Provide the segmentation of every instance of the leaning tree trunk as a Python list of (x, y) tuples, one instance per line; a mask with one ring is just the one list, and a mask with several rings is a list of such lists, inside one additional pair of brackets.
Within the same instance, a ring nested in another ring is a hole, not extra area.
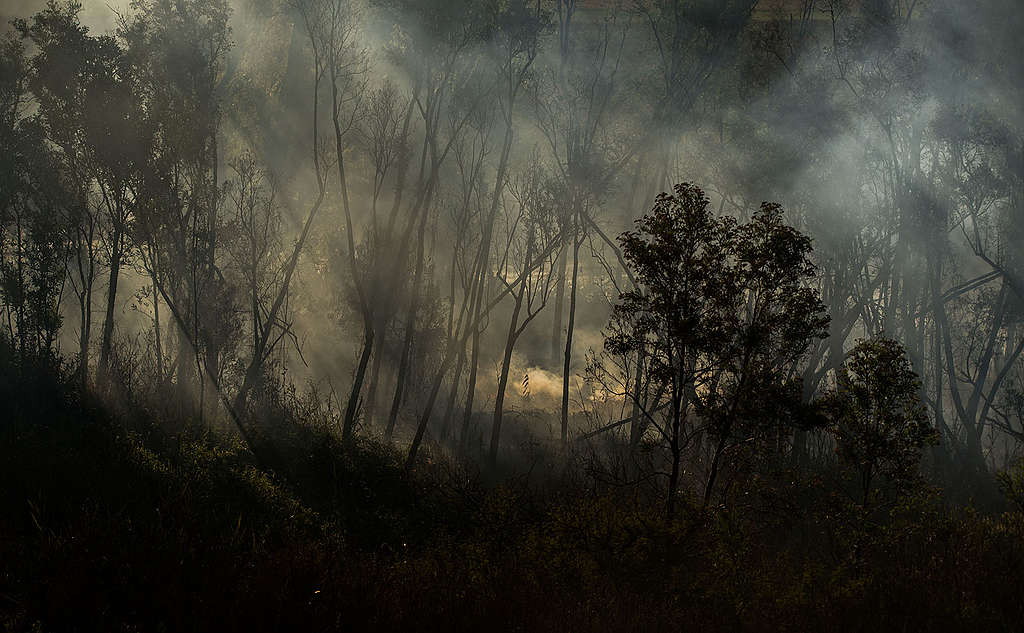
[[(419, 308), (419, 274), (413, 287), (414, 296), (406, 319), (402, 350), (396, 377), (395, 388), (385, 433), (386, 440), (391, 442), (404, 395), (404, 385), (408, 378), (408, 374), (411, 358), (411, 353), (415, 331), (415, 318)], [(420, 273), (420, 265), (416, 271)]]
[(519, 316), (521, 311), (526, 283), (524, 279), (515, 300), (515, 306), (510, 321), (499, 377), (496, 394), (494, 415), (490, 442), (489, 461), (492, 468), (496, 465), (498, 449), (499, 445), (505, 395), (512, 356), (516, 339)]
[(343, 421), (342, 430), (342, 444), (346, 446), (350, 445), (353, 437), (356, 416), (358, 411), (359, 397), (364, 377), (366, 373), (367, 367), (373, 348), (375, 335), (372, 327), (365, 327), (362, 350), (349, 396)]

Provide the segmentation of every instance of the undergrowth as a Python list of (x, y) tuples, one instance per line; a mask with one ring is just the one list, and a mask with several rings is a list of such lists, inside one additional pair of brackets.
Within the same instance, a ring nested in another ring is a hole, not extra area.
[[(406, 477), (401, 470), (401, 456), (383, 443), (365, 440), (343, 449), (332, 429), (280, 410), (275, 432), (262, 433), (256, 456), (222, 433), (210, 433), (193, 420), (160, 421), (143, 406), (115, 412), (56, 371), (25, 377), (6, 371), (0, 388), (8, 413), (0, 424), (0, 620), (4, 631), (404, 631), (408, 630), (631, 631), (981, 630), (1018, 632), (1024, 619), (1024, 516), (1020, 513), (987, 514), (942, 502), (942, 496), (926, 489), (905, 497), (882, 518), (858, 516), (812, 478), (801, 483), (800, 501), (760, 512), (740, 503), (706, 513), (693, 509), (674, 522), (664, 521), (661, 508), (570, 476), (540, 484), (514, 478), (484, 482), (468, 467), (436, 455)], [(769, 484), (759, 498), (792, 494)]]

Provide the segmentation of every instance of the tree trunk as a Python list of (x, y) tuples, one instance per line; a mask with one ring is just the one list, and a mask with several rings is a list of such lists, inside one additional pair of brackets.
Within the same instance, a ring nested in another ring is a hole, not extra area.
[(490, 210), (484, 225), (480, 249), (475, 268), (475, 282), (470, 291), (477, 293), (471, 308), (469, 327), (474, 328), (472, 357), (470, 378), (467, 390), (467, 405), (464, 412), (463, 435), (460, 440), (463, 450), (467, 450), (466, 437), (472, 413), (472, 402), (474, 398), (479, 356), (479, 341), (480, 337), (479, 322), (487, 285), (490, 247), (493, 234), (493, 228), (503, 189), (508, 166), (508, 162), (514, 137), (514, 127), (510, 118), (506, 122), (506, 127), (502, 149), (495, 180)]
[(670, 522), (675, 518), (677, 494), (679, 482), (681, 455), (681, 449), (679, 439), (679, 434), (682, 418), (681, 396), (680, 391), (681, 385), (673, 385), (671, 434), (669, 438), (671, 457), (671, 466), (666, 506), (666, 517)]
[(444, 415), (442, 421), (444, 432), (444, 436), (447, 440), (452, 432), (451, 423), (451, 419), (454, 412), (454, 407), (457, 397), (459, 384), (466, 360), (464, 347), (460, 352), (458, 356)]
[(80, 381), (83, 388), (88, 386), (89, 380), (89, 346), (91, 337), (92, 317), (92, 276), (90, 272), (87, 280), (83, 274), (83, 290), (80, 299), (80, 306), (81, 328), (79, 339), (79, 365)]
[(411, 292), (410, 305), (406, 320), (402, 352), (400, 359), (393, 400), (386, 430), (386, 440), (391, 441), (398, 414), (401, 406), (416, 326), (416, 318), (419, 310), (421, 297), (421, 289), (424, 267), (424, 255), (426, 226), (429, 215), (428, 208), (423, 208), (419, 211), (421, 215), (417, 248), (417, 260)]
[(372, 328), (367, 328), (364, 333), (363, 348), (350, 393), (342, 426), (342, 446), (351, 446), (356, 416), (363, 379), (372, 352), (374, 341), (374, 332)]
[(153, 295), (154, 317), (154, 332), (157, 375), (158, 384), (162, 384), (164, 376), (163, 357), (159, 304), (159, 295), (154, 276)]
[(573, 263), (570, 293), (570, 302), (563, 362), (561, 411), (560, 419), (561, 425), (561, 440), (563, 448), (567, 447), (568, 441), (568, 414), (570, 373), (577, 298), (579, 262), (579, 250), (582, 242), (578, 237), (578, 233), (581, 228), (577, 222), (573, 238)]
[(440, 369), (435, 375), (424, 410), (417, 425), (417, 429), (410, 447), (403, 469), (406, 473), (410, 471), (415, 461), (420, 446), (430, 419), (432, 416), (433, 408), (443, 379), (447, 372), (451, 357), (448, 354)]
[(703, 507), (705, 511), (708, 508), (716, 481), (720, 465), (721, 457), (724, 452), (728, 441), (729, 426), (728, 424), (721, 437), (715, 446), (710, 473), (705, 488), (703, 500)]
[(122, 256), (121, 247), (122, 236), (118, 233), (114, 238), (114, 243), (111, 257), (104, 326), (102, 333), (100, 355), (100, 361), (101, 375), (105, 376), (109, 368), (110, 358), (112, 350), (112, 340), (114, 325), (116, 298)]
[[(408, 472), (413, 466), (428, 424), (431, 418), (438, 391), (460, 347), (464, 347), (469, 337), (470, 333), (479, 334), (480, 321), (489, 314), (490, 310), (508, 293), (507, 289), (481, 309), (482, 301), (473, 307), (472, 311), (477, 315), (469, 320), (462, 335), (456, 340), (450, 342), (444, 354), (442, 362), (433, 379), (428, 398), (417, 425), (417, 429), (403, 469)], [(528, 270), (510, 286), (522, 283), (524, 277), (533, 270)]]
[(385, 348), (387, 323), (378, 323), (378, 327), (377, 331), (380, 332), (380, 339), (376, 344), (377, 353), (373, 355), (370, 373), (370, 382), (364, 408), (364, 421), (367, 427), (373, 425), (377, 406), (379, 381), (382, 362), (383, 352)]
[(563, 351), (561, 334), (564, 315), (564, 306), (566, 290), (566, 279), (568, 263), (568, 246), (565, 242), (560, 250), (556, 270), (558, 271), (556, 281), (554, 310), (551, 337), (551, 367), (559, 366)]
[(666, 505), (666, 517), (671, 522), (675, 517), (676, 511), (677, 489), (678, 491), (681, 454), (677, 444), (679, 438), (676, 438), (671, 447), (671, 467), (668, 486), (668, 491)]
[(459, 440), (460, 444), (460, 451), (463, 455), (467, 455), (469, 434), (473, 410), (473, 405), (475, 394), (480, 351), (480, 342), (481, 334), (478, 327), (473, 334), (471, 351), (470, 370), (468, 381), (465, 405), (463, 412), (463, 417)]
[(396, 378), (394, 393), (385, 433), (386, 440), (391, 442), (399, 411), (400, 411), (409, 364), (413, 338), (413, 331), (415, 327), (415, 312), (411, 306), (406, 322), (406, 330)]
[(637, 350), (636, 380), (634, 384), (633, 397), (632, 395), (633, 402), (630, 425), (630, 444), (631, 450), (635, 450), (639, 445), (643, 434), (644, 426), (641, 421), (641, 403), (643, 384), (644, 351), (642, 347)]
[(356, 255), (355, 232), (347, 183), (342, 130), (339, 117), (341, 100), (338, 84), (337, 68), (332, 65), (331, 72), (332, 106), (332, 121), (334, 129), (336, 158), (345, 224), (349, 264), (363, 321), (364, 333), (363, 348), (354, 378), (342, 425), (342, 435), (343, 445), (349, 445), (355, 425), (355, 418), (369, 359), (372, 353), (375, 334), (372, 308), (368, 303), (360, 274)]
[(499, 376), (496, 395), (494, 416), (490, 443), (489, 462), (492, 468), (496, 465), (499, 444), (505, 394), (516, 337), (519, 317), (522, 305), (526, 282), (524, 280), (516, 297), (514, 310), (511, 318)]
[(84, 293), (80, 301), (81, 331), (79, 337), (79, 376), (82, 387), (86, 387), (89, 381), (88, 358), (91, 324), (91, 300), (88, 293)]

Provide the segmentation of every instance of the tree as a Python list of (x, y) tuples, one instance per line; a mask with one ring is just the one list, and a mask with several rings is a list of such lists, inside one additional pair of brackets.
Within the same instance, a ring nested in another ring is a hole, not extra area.
[[(483, 320), (482, 312), (489, 286), (492, 246), (497, 218), (510, 168), (513, 147), (516, 136), (515, 113), (517, 102), (528, 85), (539, 50), (542, 35), (547, 30), (549, 17), (538, 5), (535, 10), (522, 0), (506, 4), (490, 3), (484, 5), (484, 20), (489, 27), (486, 40), (489, 59), (495, 65), (497, 80), (495, 94), (499, 125), (503, 124), (503, 132), (490, 198), (481, 214), (481, 238), (476, 258), (472, 265), (472, 280), (470, 284), (470, 322), (478, 324)], [(480, 331), (473, 333), (463, 430), (467, 430), (475, 393), (480, 352)]]
[[(476, 78), (468, 52), (481, 34), (480, 13), (474, 3), (413, 3), (410, 7), (399, 1), (410, 17), (423, 18), (409, 25), (397, 20), (395, 46), (412, 77), (412, 96), (406, 101), (387, 89), (371, 96), (368, 120), (369, 159), (374, 163), (374, 191), (365, 256), (357, 257), (354, 216), (349, 210), (342, 142), (356, 122), (353, 118), (339, 126), (337, 112), (345, 100), (360, 102), (365, 83), (359, 84), (358, 65), (343, 62), (366, 56), (341, 49), (334, 56), (339, 62), (328, 61), (328, 78), (339, 88), (331, 91), (339, 174), (346, 217), (344, 250), (351, 274), (355, 298), (363, 323), (363, 341), (343, 421), (343, 434), (348, 441), (352, 435), (370, 359), (375, 348), (379, 356), (389, 323), (398, 316), (400, 290), (408, 288), (408, 307), (405, 317), (397, 377), (386, 432), (390, 436), (405, 394), (406, 376), (410, 369), (426, 269), (424, 233), (441, 177), (441, 169), (479, 100), (456, 107), (457, 93)], [(338, 0), (314, 0), (321, 5), (322, 19), (309, 21), (311, 37), (320, 38), (324, 51), (342, 46), (354, 46), (351, 16), (349, 3)], [(418, 113), (423, 125), (418, 175), (412, 179), (409, 147), (414, 113)], [(393, 204), (385, 222), (377, 219), (376, 199), (389, 173), (395, 171)], [(395, 100), (405, 102), (400, 131), (394, 114), (383, 112), (399, 105)], [(379, 364), (370, 370), (370, 394), (375, 402)], [(411, 268), (415, 268), (410, 284), (405, 279)], [(334, 72), (330, 68), (342, 62)]]
[[(491, 198), (483, 216), (481, 241), (472, 269), (468, 310), (460, 315), (457, 328), (461, 334), (450, 339), (439, 370), (435, 375), (406, 460), (406, 468), (410, 468), (414, 462), (431, 416), (440, 385), (471, 333), (475, 332), (495, 304), (509, 292), (508, 287), (498, 289), (497, 298), (487, 301), (491, 261), (491, 249), (497, 217), (509, 170), (516, 129), (514, 116), (517, 101), (526, 86), (539, 52), (540, 40), (548, 25), (549, 16), (537, 6), (535, 10), (522, 0), (509, 3), (488, 3), (484, 5), (487, 49), (498, 67), (497, 103), (504, 132), (495, 174)], [(521, 276), (530, 275), (548, 256), (545, 252), (525, 266)], [(470, 366), (469, 394), (475, 389), (476, 364)]]
[(240, 413), (244, 410), (248, 393), (262, 381), (265, 364), (282, 340), (293, 333), (277, 299), (287, 297), (291, 271), (284, 257), (281, 242), (281, 217), (276, 180), (257, 161), (251, 153), (244, 153), (229, 165), (234, 175), (227, 192), (232, 213), (224, 228), (224, 242), (232, 263), (229, 270), (236, 275), (240, 298), (244, 298), (246, 320), (245, 325), (249, 331), (249, 359), (242, 383), (235, 397), (234, 409)]
[[(562, 367), (561, 438), (563, 445), (568, 441), (569, 391), (580, 277), (580, 250), (590, 235), (594, 222), (593, 213), (610, 195), (614, 178), (634, 155), (625, 139), (636, 136), (632, 129), (623, 133), (621, 121), (629, 120), (623, 108), (619, 74), (629, 25), (618, 27), (617, 12), (580, 44), (583, 55), (573, 57), (570, 36), (575, 1), (558, 4), (560, 55), (558, 69), (551, 68), (536, 84), (536, 123), (546, 141), (550, 161), (559, 180), (557, 214), (563, 241), (559, 251), (551, 335), (551, 365)], [(568, 284), (568, 316), (563, 319)], [(561, 341), (565, 327), (565, 345)]]
[[(636, 222), (637, 228), (619, 237), (624, 257), (634, 274), (638, 288), (623, 293), (615, 308), (605, 339), (604, 354), (591, 360), (589, 373), (603, 388), (639, 407), (648, 427), (656, 430), (657, 443), (669, 450), (667, 515), (674, 516), (683, 455), (705, 438), (711, 460), (703, 486), (703, 504), (707, 508), (728, 451), (736, 446), (773, 432), (789, 418), (758, 406), (788, 392), (789, 377), (814, 338), (825, 336), (828, 319), (817, 292), (807, 286), (815, 271), (809, 260), (810, 239), (783, 223), (781, 207), (765, 203), (748, 223), (740, 224), (730, 217), (716, 217), (704, 192), (691, 184), (680, 184), (672, 194), (660, 194), (651, 212)], [(634, 390), (631, 377), (645, 383), (649, 388)], [(652, 398), (638, 398), (637, 392), (657, 394)], [(642, 368), (635, 365), (637, 356), (646, 359)]]
[(650, 120), (646, 133), (639, 135), (637, 151), (645, 151), (638, 161), (633, 189), (643, 196), (652, 195), (670, 185), (680, 127), (692, 113), (716, 76), (732, 58), (737, 38), (744, 31), (757, 4), (756, 0), (632, 0), (633, 11), (648, 29), (653, 68), (645, 86)]
[(122, 49), (112, 36), (91, 36), (79, 20), (80, 4), (76, 2), (51, 2), (29, 21), (15, 21), (18, 32), (34, 44), (35, 53), (30, 60), (31, 71), (28, 84), (37, 109), (34, 119), (42, 131), (68, 193), (63, 222), (74, 250), (74, 274), (68, 277), (79, 304), (80, 319), (79, 346), (79, 371), (83, 383), (87, 382), (93, 284), (98, 272), (100, 250), (104, 253), (108, 272), (106, 304), (100, 346), (100, 369), (103, 374), (110, 365), (120, 273), (130, 257), (129, 236), (138, 172), (147, 145), (139, 135), (137, 102), (132, 87), (132, 73)]
[[(385, 250), (382, 240), (389, 238), (394, 226), (381, 227), (378, 218), (378, 206), (386, 184), (392, 172), (399, 171), (399, 180), (404, 181), (408, 171), (410, 130), (415, 103), (413, 99), (406, 97), (391, 80), (386, 80), (381, 87), (372, 91), (368, 99), (366, 116), (360, 134), (373, 167), (373, 188), (371, 204), (371, 229), (366, 239), (375, 251)], [(379, 378), (387, 340), (387, 326), (393, 313), (382, 306), (388, 299), (378, 283), (374, 282), (371, 287), (372, 301), (376, 322), (375, 331), (379, 333), (375, 345), (377, 351), (373, 355), (364, 410), (364, 423), (368, 426), (373, 424), (377, 406)], [(376, 280), (380, 279), (380, 266), (374, 266)], [(396, 191), (395, 200), (399, 200), (401, 193)], [(402, 189), (403, 181), (397, 188)]]
[(244, 436), (244, 431), (222, 387), (221, 354), (230, 347), (238, 329), (229, 317), (234, 313), (233, 294), (224, 277), (218, 259), (224, 252), (218, 238), (224, 193), (219, 182), (219, 153), (221, 86), (230, 41), (229, 8), (227, 2), (148, 0), (133, 4), (134, 14), (121, 17), (119, 31), (138, 94), (143, 95), (140, 110), (146, 137), (152, 140), (136, 190), (132, 237), (143, 264), (178, 327), (179, 352), (174, 367), (183, 402), (190, 402), (198, 386), (200, 414), (206, 412), (206, 386), (212, 386)]
[(837, 452), (842, 463), (850, 469), (857, 483), (858, 502), (865, 509), (875, 498), (903, 491), (915, 481), (923, 447), (936, 441), (937, 437), (929, 423), (925, 408), (918, 396), (920, 385), (901, 344), (895, 340), (880, 336), (873, 339), (861, 340), (849, 354), (839, 374), (835, 389), (828, 399), (831, 432), (835, 438)]
[(784, 223), (781, 205), (763, 202), (749, 222), (737, 226), (734, 261), (738, 286), (733, 305), (734, 312), (724, 334), (729, 340), (727, 351), (718, 361), (723, 369), (708, 392), (715, 410), (709, 432), (714, 441), (711, 464), (704, 491), (704, 506), (710, 502), (723, 457), (727, 451), (753, 440), (777, 440), (777, 436), (805, 426), (811, 416), (801, 402), (799, 383), (793, 379), (813, 343), (828, 336), (830, 318), (814, 283), (817, 270), (811, 260), (812, 244), (810, 238)]
[(310, 38), (319, 38), (319, 50), (325, 56), (327, 82), (330, 94), (330, 116), (334, 137), (335, 160), (344, 216), (348, 263), (363, 323), (363, 340), (362, 349), (342, 424), (342, 439), (347, 446), (352, 440), (359, 400), (375, 337), (373, 310), (357, 261), (355, 230), (349, 187), (346, 152), (350, 133), (354, 130), (361, 103), (366, 91), (366, 52), (357, 41), (359, 21), (354, 4), (346, 0), (323, 0), (319, 15), (320, 23), (310, 29)]
[(0, 159), (0, 304), (3, 308), (4, 327), (22, 370), (33, 364), (48, 366), (55, 360), (54, 346), (62, 321), (60, 308), (67, 268), (70, 245), (65, 213), (74, 204), (61, 163), (48, 146), (45, 129), (38, 116), (28, 116), (29, 104), (28, 86), (31, 73), (22, 42), (13, 37), (0, 40), (0, 137), (3, 149)]
[[(545, 307), (550, 296), (554, 262), (550, 261), (537, 265), (536, 254), (551, 251), (550, 245), (560, 238), (554, 219), (552, 195), (545, 181), (545, 174), (535, 165), (528, 173), (509, 186), (518, 211), (508, 227), (505, 253), (496, 276), (513, 299), (513, 310), (510, 318), (498, 380), (490, 445), (489, 462), (493, 466), (497, 460), (506, 391), (511, 362), (517, 341)], [(508, 282), (511, 277), (519, 280), (515, 286)], [(527, 272), (527, 267), (533, 267), (536, 272)]]

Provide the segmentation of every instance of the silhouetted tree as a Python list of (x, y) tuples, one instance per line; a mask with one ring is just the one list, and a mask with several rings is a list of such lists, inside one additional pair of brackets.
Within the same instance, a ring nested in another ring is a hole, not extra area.
[[(598, 382), (621, 398), (635, 399), (630, 377), (638, 369), (630, 365), (640, 349), (646, 362), (642, 369), (658, 396), (640, 403), (642, 414), (669, 454), (667, 515), (674, 516), (683, 456), (703, 436), (707, 436), (711, 460), (703, 487), (703, 505), (707, 507), (728, 450), (773, 429), (757, 423), (768, 416), (758, 410), (768, 392), (780, 395), (794, 365), (801, 359), (813, 338), (825, 336), (828, 319), (817, 293), (806, 285), (815, 272), (809, 260), (810, 239), (783, 223), (780, 206), (767, 204), (746, 224), (712, 214), (707, 196), (694, 185), (680, 184), (672, 195), (662, 194), (649, 214), (637, 221), (637, 229), (620, 236), (624, 256), (635, 274), (638, 288), (623, 293), (607, 330), (603, 355), (592, 359), (589, 372)], [(785, 416), (772, 416), (771, 422), (784, 423)]]
[(857, 502), (865, 509), (877, 498), (884, 498), (903, 491), (916, 480), (923, 447), (936, 441), (936, 433), (929, 423), (925, 407), (918, 397), (920, 385), (901, 344), (893, 339), (880, 337), (860, 341), (849, 354), (839, 374), (835, 390), (828, 398), (829, 430), (834, 435), (838, 454), (843, 465), (851, 469), (856, 483)]
[(66, 223), (81, 203), (70, 186), (68, 175), (58, 157), (50, 151), (44, 123), (39, 116), (29, 116), (29, 86), (33, 73), (21, 42), (11, 36), (0, 43), (0, 136), (4, 143), (0, 159), (0, 296), (3, 304), (6, 332), (21, 369), (26, 370), (30, 365), (51, 366), (57, 361), (54, 346), (62, 321), (60, 306), (72, 240)]
[[(237, 421), (224, 389), (221, 355), (232, 347), (238, 331), (230, 316), (234, 314), (234, 294), (220, 269), (224, 252), (217, 236), (222, 223), (223, 190), (219, 181), (221, 117), (221, 82), (230, 42), (228, 22), (230, 10), (226, 2), (151, 0), (133, 5), (133, 13), (121, 17), (119, 31), (139, 94), (143, 96), (139, 115), (152, 143), (147, 150), (147, 165), (136, 188), (133, 237), (143, 264), (176, 323), (179, 345), (174, 368), (183, 403), (191, 401), (198, 389), (200, 413), (215, 415), (218, 397)], [(206, 400), (207, 387), (212, 387), (217, 397)]]

